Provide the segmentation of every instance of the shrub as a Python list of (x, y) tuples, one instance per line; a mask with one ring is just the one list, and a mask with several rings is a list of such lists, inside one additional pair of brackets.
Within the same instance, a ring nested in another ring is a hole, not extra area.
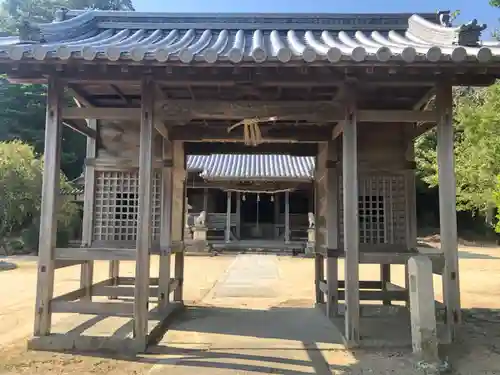
[[(34, 241), (38, 228), (41, 204), (41, 194), (43, 171), (43, 162), (37, 158), (32, 147), (19, 141), (0, 143), (0, 245), (6, 251), (6, 242), (8, 237), (12, 236), (21, 235), (25, 244), (32, 249), (37, 247), (38, 240)], [(63, 233), (69, 230), (74, 223), (74, 217), (79, 213), (76, 205), (62, 196), (60, 196), (57, 216), (59, 232)], [(67, 187), (68, 181), (61, 173), (61, 187)]]

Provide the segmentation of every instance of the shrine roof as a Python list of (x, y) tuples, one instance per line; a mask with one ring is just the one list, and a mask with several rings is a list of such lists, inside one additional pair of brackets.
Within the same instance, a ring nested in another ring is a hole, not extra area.
[(306, 157), (272, 154), (261, 155), (257, 154), (240, 155), (234, 154), (214, 154), (210, 155), (191, 155), (187, 157), (187, 171), (201, 171), (200, 176), (204, 178), (213, 180), (218, 179), (240, 179), (293, 180), (312, 180), (314, 175), (315, 163), (315, 157)]
[(489, 62), (500, 57), (500, 45), (496, 43), (482, 43), (479, 36), (485, 27), (474, 21), (458, 27), (450, 27), (449, 13), (413, 14), (175, 14), (108, 11), (76, 11), (58, 10), (55, 22), (37, 25), (26, 23), (20, 27), (19, 37), (0, 37), (0, 59), (7, 60), (33, 59), (38, 60), (65, 60), (73, 59), (114, 61), (157, 62), (175, 61), (186, 64), (197, 62), (213, 64), (220, 62), (236, 63), (247, 62), (275, 62), (286, 63), (294, 61), (312, 63), (322, 61), (333, 63), (344, 61), (360, 62), (364, 61), (387, 62), (391, 61), (414, 62), (457, 62), (470, 61)]

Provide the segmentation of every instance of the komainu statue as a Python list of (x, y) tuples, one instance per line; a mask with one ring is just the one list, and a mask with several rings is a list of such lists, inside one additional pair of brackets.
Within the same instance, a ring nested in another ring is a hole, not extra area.
[(309, 229), (311, 229), (315, 228), (315, 218), (314, 213), (310, 212), (308, 213)]
[(206, 221), (206, 211), (201, 211), (201, 213), (195, 219), (194, 223), (195, 227), (205, 227)]

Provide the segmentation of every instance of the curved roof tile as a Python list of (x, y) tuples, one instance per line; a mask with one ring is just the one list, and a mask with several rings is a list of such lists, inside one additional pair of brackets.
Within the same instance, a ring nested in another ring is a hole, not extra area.
[(200, 176), (206, 179), (272, 179), (276, 180), (281, 179), (306, 180), (314, 179), (315, 157), (304, 157), (285, 155), (265, 155), (253, 154), (249, 155), (215, 154), (211, 155), (191, 155), (187, 157), (187, 167), (188, 171), (201, 171)]
[[(388, 30), (383, 21), (391, 15), (379, 15), (381, 23), (375, 25), (367, 15), (347, 15), (355, 26), (336, 15), (219, 15), (224, 20), (217, 22), (213, 15), (172, 15), (93, 11), (67, 13), (70, 19), (37, 26), (43, 43), (26, 43), (14, 38), (0, 38), (0, 58), (20, 59), (31, 58), (39, 60), (52, 59), (68, 60), (72, 58), (90, 60), (179, 61), (186, 64), (196, 61), (208, 63), (253, 61), (259, 63), (270, 61), (285, 63), (291, 61), (317, 62), (322, 61), (333, 63), (349, 60), (356, 62), (369, 61), (385, 62), (394, 60), (406, 62), (423, 61), (433, 62), (442, 61), (462, 62), (468, 60), (487, 62), (500, 56), (500, 46), (490, 43), (478, 44), (479, 36), (483, 26), (475, 24), (458, 27), (448, 27), (429, 22), (430, 16), (413, 15), (406, 19), (404, 26), (395, 15), (387, 19), (392, 22), (393, 30)], [(339, 26), (339, 19), (346, 23)]]

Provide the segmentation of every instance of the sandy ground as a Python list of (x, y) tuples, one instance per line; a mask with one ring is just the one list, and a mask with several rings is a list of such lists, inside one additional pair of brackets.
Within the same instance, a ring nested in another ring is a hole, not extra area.
[[(27, 352), (25, 348), (26, 340), (32, 331), (36, 273), (36, 263), (29, 259), (16, 259), (19, 269), (0, 272), (0, 375), (25, 374), (145, 374), (271, 374), (416, 374), (407, 348), (349, 351), (342, 348), (331, 324), (313, 308), (313, 260), (285, 257), (245, 257), (224, 256), (212, 257), (188, 256), (186, 260), (185, 283), (185, 301), (193, 306), (174, 324), (158, 347), (152, 349), (147, 355), (135, 358), (98, 354), (82, 355), (41, 352)], [(460, 249), (460, 277), (465, 324), (460, 335), (459, 343), (445, 353), (455, 374), (500, 374), (500, 248), (470, 248)], [(56, 271), (55, 295), (79, 288), (79, 266)], [(363, 280), (376, 280), (379, 276), (378, 266), (361, 266), (360, 275)], [(108, 270), (106, 262), (96, 264), (96, 281), (105, 278)], [(393, 267), (393, 281), (402, 284), (404, 277), (402, 267)], [(56, 326), (72, 318), (64, 314), (54, 314), (53, 320)], [(123, 275), (133, 275), (133, 264), (123, 264)], [(436, 299), (441, 299), (441, 284), (436, 277), (435, 288)], [(157, 262), (153, 260), (152, 276), (157, 275)], [(258, 292), (254, 287), (260, 278)]]

